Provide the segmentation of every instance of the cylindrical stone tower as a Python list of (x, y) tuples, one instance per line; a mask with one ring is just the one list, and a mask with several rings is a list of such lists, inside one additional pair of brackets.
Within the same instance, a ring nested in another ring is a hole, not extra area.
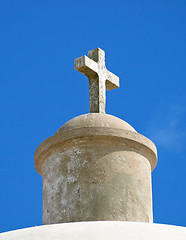
[[(85, 74), (94, 82), (94, 77), (96, 80), (96, 84), (90, 84), (90, 109), (93, 113), (82, 115), (71, 120), (62, 126), (54, 135), (43, 142), (37, 149), (35, 153), (35, 164), (37, 171), (43, 176), (43, 224), (89, 221), (126, 221), (149, 222), (153, 222), (152, 200), (151, 171), (155, 168), (157, 161), (157, 151), (155, 145), (147, 138), (135, 131), (134, 128), (124, 121), (116, 117), (104, 113), (105, 99), (103, 95), (105, 90), (100, 87), (106, 84), (107, 89), (110, 90), (119, 86), (119, 79), (108, 71), (103, 63), (104, 59), (103, 51), (98, 48), (89, 52), (90, 59), (85, 56), (76, 61), (75, 68)], [(91, 72), (96, 72), (97, 77)], [(99, 86), (99, 81), (103, 82)], [(94, 97), (94, 91), (97, 91)]]
[(155, 146), (149, 139), (138, 133), (126, 122), (116, 117), (107, 114), (93, 113), (79, 116), (71, 120), (62, 126), (54, 135), (43, 142), (37, 149), (35, 153), (35, 163), (37, 171), (43, 176), (43, 224), (80, 221), (117, 220), (124, 221), (153, 222), (152, 209), (152, 201), (151, 172), (155, 167), (157, 159)]

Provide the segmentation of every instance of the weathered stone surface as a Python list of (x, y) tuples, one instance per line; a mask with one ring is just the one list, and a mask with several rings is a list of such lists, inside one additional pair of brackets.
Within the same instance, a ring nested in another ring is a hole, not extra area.
[(35, 163), (37, 171), (43, 176), (43, 224), (67, 222), (82, 221), (117, 220), (147, 222), (152, 222), (152, 201), (151, 178), (151, 170), (153, 170), (157, 162), (156, 147), (150, 140), (139, 134), (127, 123), (113, 116), (105, 114), (93, 113), (95, 114), (86, 114), (73, 119), (60, 128), (56, 134), (45, 141), (39, 146), (35, 153)]
[(75, 59), (75, 69), (87, 76), (89, 80), (89, 87), (90, 113), (105, 113), (105, 105), (106, 99), (105, 92), (105, 88), (110, 91), (111, 90), (116, 88), (119, 87), (119, 78), (115, 75), (107, 70), (105, 64), (105, 53), (102, 49), (98, 48), (88, 52), (88, 58), (87, 56), (83, 56), (79, 58)]
[(119, 222), (121, 221), (114, 222), (110, 221), (108, 222), (83, 222), (75, 223), (55, 224), (29, 228), (8, 232), (0, 234), (0, 240), (182, 240), (186, 239), (186, 228), (184, 227), (175, 226), (160, 224), (147, 223), (125, 222)]

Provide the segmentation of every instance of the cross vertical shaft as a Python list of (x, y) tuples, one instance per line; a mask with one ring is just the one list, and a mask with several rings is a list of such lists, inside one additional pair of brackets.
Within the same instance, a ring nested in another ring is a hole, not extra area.
[(105, 113), (105, 100), (106, 102), (105, 93), (105, 83), (98, 78), (98, 76), (93, 77), (95, 78), (90, 78), (89, 81), (89, 97), (90, 101), (89, 108), (90, 113)]
[(88, 52), (88, 58), (87, 56), (83, 56), (79, 58), (75, 59), (75, 69), (87, 76), (89, 80), (89, 97), (90, 103), (89, 105), (90, 113), (105, 113), (106, 98), (105, 93), (106, 95), (106, 87), (109, 91), (118, 87), (119, 87), (119, 79), (118, 77), (107, 70), (105, 64), (105, 52), (99, 48), (98, 48)]

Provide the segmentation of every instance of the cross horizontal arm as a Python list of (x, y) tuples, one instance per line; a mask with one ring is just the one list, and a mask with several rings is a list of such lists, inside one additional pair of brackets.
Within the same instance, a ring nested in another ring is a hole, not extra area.
[(88, 57), (86, 56), (82, 56), (82, 57), (75, 59), (75, 69), (87, 76), (88, 78), (90, 77), (94, 77), (98, 72), (98, 68), (97, 63)]
[(119, 87), (119, 77), (118, 77), (114, 74), (107, 70), (106, 83), (106, 89), (109, 91)]

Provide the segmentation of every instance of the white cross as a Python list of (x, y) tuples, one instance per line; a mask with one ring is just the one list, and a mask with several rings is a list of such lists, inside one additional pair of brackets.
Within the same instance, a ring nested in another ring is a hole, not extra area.
[(111, 90), (116, 88), (119, 87), (119, 77), (118, 77), (106, 69), (105, 62), (105, 53), (102, 49), (98, 48), (88, 52), (88, 57), (86, 56), (85, 55), (79, 58), (75, 59), (75, 69), (83, 74), (88, 77), (89, 81), (89, 87), (90, 113), (105, 113), (106, 92), (105, 88), (110, 91)]

